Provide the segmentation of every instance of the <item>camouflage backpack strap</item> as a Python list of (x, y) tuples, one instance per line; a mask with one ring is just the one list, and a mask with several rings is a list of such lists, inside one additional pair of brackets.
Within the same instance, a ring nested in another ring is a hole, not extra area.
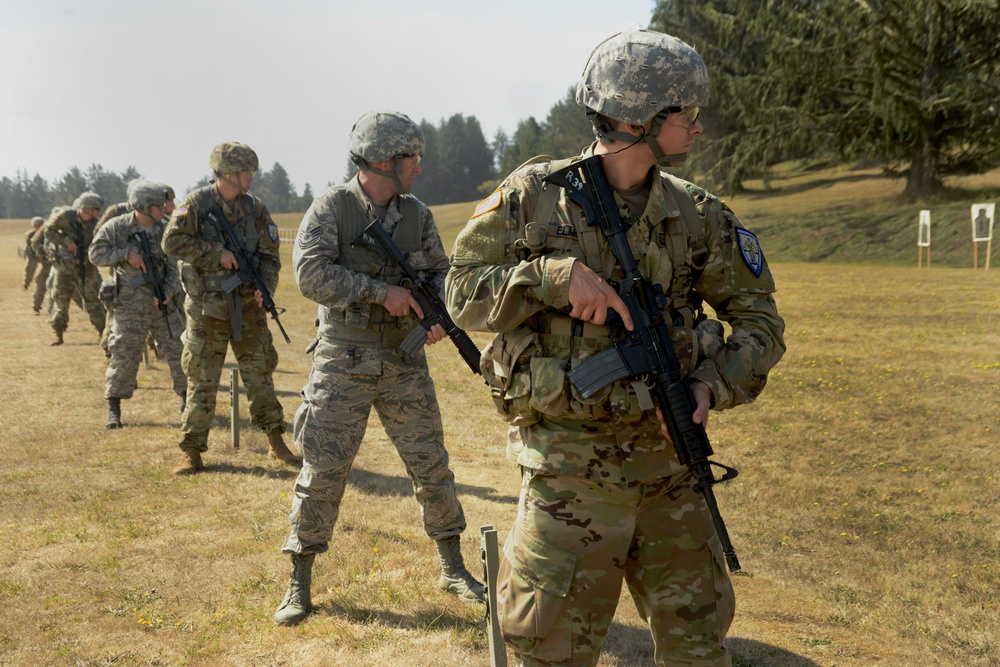
[[(665, 172), (661, 172), (663, 185), (669, 196), (677, 206), (677, 213), (683, 222), (684, 234), (667, 234), (667, 241), (673, 269), (669, 297), (671, 311), (676, 315), (674, 324), (690, 327), (694, 326), (701, 312), (701, 301), (692, 290), (694, 283), (698, 280), (708, 258), (708, 249), (705, 238), (704, 223), (686, 186), (684, 181)], [(691, 263), (687, 259), (688, 248), (691, 253)]]

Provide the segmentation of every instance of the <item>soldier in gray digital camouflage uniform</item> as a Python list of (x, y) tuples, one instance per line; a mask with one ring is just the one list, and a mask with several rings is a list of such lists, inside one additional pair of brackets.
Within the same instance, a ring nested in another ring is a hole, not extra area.
[[(547, 172), (570, 165), (570, 161), (540, 160), (516, 170), (478, 208), (456, 242), (447, 284), (448, 307), (459, 327), (498, 334), (484, 353), (483, 368), (499, 410), (515, 428), (508, 451), (523, 471), (518, 517), (506, 541), (497, 585), (499, 622), (506, 642), (524, 665), (596, 665), (625, 580), (641, 615), (650, 625), (657, 665), (723, 666), (731, 663), (723, 642), (734, 615), (734, 596), (717, 535), (703, 496), (694, 490), (692, 475), (679, 463), (644, 382), (619, 380), (585, 399), (567, 382), (567, 370), (612, 344), (606, 320), (610, 308), (632, 329), (628, 309), (612, 286), (623, 275), (599, 227), (589, 224), (581, 209), (556, 185), (541, 186)], [(599, 155), (642, 275), (664, 288), (666, 321), (697, 405), (692, 421), (706, 424), (710, 407), (720, 410), (753, 401), (763, 389), (769, 371), (784, 353), (783, 324), (772, 298), (774, 283), (757, 241), (725, 204), (699, 187), (669, 175), (661, 168), (683, 163), (701, 127), (698, 107), (708, 102), (708, 75), (702, 59), (691, 47), (674, 37), (649, 31), (629, 31), (607, 39), (592, 52), (575, 95), (593, 123), (598, 140), (582, 156)], [(703, 300), (733, 329), (723, 345), (721, 322), (704, 319)]]
[[(106, 373), (107, 380), (105, 396), (110, 407), (104, 426), (108, 428), (121, 428), (121, 400), (131, 398), (135, 390), (138, 370), (148, 335), (152, 335), (160, 357), (166, 360), (170, 370), (174, 393), (180, 396), (182, 413), (186, 399), (187, 381), (180, 362), (182, 346), (179, 338), (184, 325), (172, 298), (182, 290), (175, 261), (167, 257), (160, 246), (165, 224), (167, 193), (165, 186), (147, 181), (130, 183), (128, 206), (130, 211), (108, 220), (100, 227), (90, 247), (89, 258), (95, 265), (112, 267), (113, 295), (113, 319), (108, 345), (110, 360)], [(161, 305), (155, 296), (153, 283), (154, 264), (166, 299)], [(140, 235), (144, 234), (152, 257), (143, 255)]]
[[(57, 271), (53, 289), (54, 308), (50, 322), (55, 335), (54, 346), (63, 345), (63, 336), (69, 321), (69, 304), (76, 289), (80, 290), (83, 303), (92, 324), (100, 335), (103, 330), (105, 311), (98, 297), (101, 280), (100, 272), (87, 260), (87, 248), (92, 239), (96, 222), (100, 216), (103, 200), (96, 192), (85, 192), (76, 199), (71, 207), (54, 209), (53, 216), (42, 226), (46, 250)], [(78, 248), (83, 256), (82, 260), (77, 257)], [(81, 261), (83, 266), (83, 280), (81, 280)]]
[(31, 247), (31, 242), (32, 238), (41, 227), (44, 222), (43, 218), (37, 216), (32, 219), (32, 228), (26, 232), (24, 249), (25, 267), (24, 272), (23, 289), (27, 290), (34, 277), (39, 264), (37, 256)]
[(185, 297), (186, 327), (183, 337), (182, 366), (188, 379), (187, 406), (182, 419), (180, 447), (185, 455), (174, 474), (193, 474), (203, 469), (201, 454), (208, 449), (208, 436), (214, 417), (220, 377), (227, 350), (231, 345), (248, 395), (252, 423), (267, 434), (270, 456), (290, 465), (302, 463), (284, 444), (284, 412), (274, 390), (273, 373), (279, 359), (268, 326), (262, 295), (251, 282), (244, 282), (228, 293), (223, 284), (232, 277), (240, 265), (218, 218), (222, 216), (229, 222), (247, 255), (252, 258), (270, 294), (276, 290), (280, 271), (279, 232), (262, 200), (248, 193), (259, 165), (257, 155), (248, 145), (228, 141), (213, 148), (208, 164), (217, 177), (213, 184), (190, 192), (182, 205), (174, 210), (161, 241), (162, 248), (169, 256), (183, 261), (181, 276)]
[[(349, 152), (360, 173), (348, 183), (333, 187), (314, 201), (300, 225), (293, 255), (294, 276), (303, 295), (319, 304), (319, 342), (314, 352), (312, 372), (295, 419), (295, 440), (305, 460), (296, 484), (291, 514), (291, 532), (281, 551), (291, 554), (292, 572), (288, 591), (273, 620), (286, 626), (301, 621), (309, 613), (311, 568), (316, 554), (327, 551), (352, 463), (364, 436), (372, 406), (404, 463), (420, 507), (425, 532), (437, 544), (442, 570), (438, 587), (467, 601), (482, 600), (483, 586), (465, 568), (460, 549), (460, 536), (467, 526), (444, 444), (440, 411), (423, 350), (411, 359), (398, 346), (424, 315), (394, 263), (370, 250), (352, 245), (369, 223), (378, 219), (422, 278), (442, 291), (449, 264), (429, 208), (410, 194), (425, 145), (422, 130), (403, 113), (369, 112), (357, 121), (349, 136)], [(427, 335), (427, 344), (434, 344), (446, 336), (438, 324)]]

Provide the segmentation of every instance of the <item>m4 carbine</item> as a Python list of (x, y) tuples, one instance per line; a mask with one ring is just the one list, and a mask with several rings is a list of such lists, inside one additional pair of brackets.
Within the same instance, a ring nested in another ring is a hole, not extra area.
[(169, 312), (166, 300), (164, 277), (160, 272), (159, 265), (152, 252), (148, 234), (143, 230), (139, 230), (136, 235), (140, 248), (140, 253), (143, 257), (146, 268), (146, 271), (131, 280), (129, 285), (133, 290), (143, 284), (151, 284), (157, 303), (157, 307), (164, 319), (169, 337), (173, 338), (169, 317)]
[(430, 331), (435, 324), (440, 324), (472, 371), (477, 374), (481, 373), (479, 366), (480, 352), (464, 330), (458, 327), (447, 312), (445, 305), (432, 285), (427, 284), (411, 266), (402, 252), (382, 226), (381, 221), (376, 219), (352, 242), (352, 246), (369, 248), (397, 264), (405, 275), (411, 292), (424, 314), (419, 326), (410, 331), (400, 346), (402, 351), (412, 356), (417, 353), (426, 342), (426, 332)]
[[(692, 419), (696, 404), (689, 385), (681, 375), (680, 366), (661, 311), (666, 302), (661, 285), (654, 284), (640, 272), (628, 242), (613, 194), (598, 156), (591, 156), (549, 174), (544, 180), (566, 189), (568, 197), (582, 207), (589, 224), (600, 226), (625, 277), (617, 284), (617, 292), (628, 308), (634, 327), (632, 331), (625, 330), (617, 313), (609, 309), (608, 327), (615, 341), (612, 347), (583, 361), (567, 374), (570, 380), (585, 399), (614, 381), (630, 378), (648, 383), (661, 410), (680, 463), (688, 468), (695, 478), (694, 490), (704, 496), (722, 546), (729, 570), (734, 573), (740, 571), (740, 565), (719, 510), (712, 487), (717, 483), (732, 479), (739, 473), (736, 469), (708, 460), (713, 453), (703, 424), (695, 424)], [(710, 466), (719, 467), (726, 472), (716, 480)]]
[[(225, 245), (236, 256), (238, 267), (222, 284), (223, 289), (227, 296), (232, 296), (232, 292), (244, 283), (252, 283), (262, 296), (264, 309), (268, 312), (278, 327), (287, 344), (291, 342), (279, 319), (279, 312), (272, 298), (262, 277), (253, 262), (251, 257), (243, 247), (221, 208), (217, 206), (215, 211), (211, 211), (208, 216), (222, 232), (228, 241)], [(231, 321), (233, 328), (233, 340), (237, 341), (241, 340), (241, 333), (242, 311), (236, 312), (235, 300), (230, 299)]]

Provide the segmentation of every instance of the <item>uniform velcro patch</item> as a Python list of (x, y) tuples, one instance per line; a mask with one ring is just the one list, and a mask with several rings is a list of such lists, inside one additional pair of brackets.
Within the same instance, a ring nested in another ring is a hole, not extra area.
[(179, 207), (175, 208), (172, 213), (172, 217), (180, 217), (184, 215), (188, 212), (188, 207), (186, 204)]
[(472, 216), (474, 218), (496, 209), (502, 204), (502, 193), (500, 189), (497, 189), (487, 198), (481, 202), (477, 206)]
[(763, 266), (763, 256), (759, 241), (755, 235), (747, 230), (742, 228), (737, 228), (738, 245), (743, 258), (746, 264), (756, 277), (760, 277)]

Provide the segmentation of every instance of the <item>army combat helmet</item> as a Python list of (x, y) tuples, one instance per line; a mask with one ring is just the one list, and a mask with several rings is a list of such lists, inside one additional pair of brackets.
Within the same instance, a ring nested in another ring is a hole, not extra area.
[(633, 135), (613, 130), (607, 118), (635, 125), (643, 125), (653, 119), (649, 133), (642, 137), (662, 166), (685, 161), (687, 154), (666, 155), (655, 139), (669, 114), (695, 109), (708, 103), (709, 86), (707, 69), (699, 54), (691, 47), (676, 37), (654, 31), (636, 30), (621, 32), (601, 42), (593, 51), (585, 67), (576, 90), (575, 101), (584, 107), (598, 139), (605, 142), (614, 140), (632, 142), (638, 141)]
[[(424, 136), (421, 128), (403, 113), (384, 111), (375, 111), (364, 114), (354, 125), (350, 133), (348, 148), (352, 162), (360, 169), (366, 169), (380, 175), (392, 178), (400, 194), (409, 194), (409, 189), (405, 188), (400, 179), (402, 172), (402, 158), (421, 156), (425, 148)], [(393, 158), (397, 158), (394, 171), (389, 172), (372, 167), (373, 163), (388, 161)]]
[(259, 167), (258, 155), (248, 145), (237, 142), (225, 142), (213, 148), (209, 161), (209, 166), (216, 175), (229, 174), (244, 171), (257, 171)]
[(74, 201), (72, 205), (72, 208), (78, 211), (93, 209), (99, 209), (103, 207), (104, 200), (98, 193), (91, 191), (87, 191), (78, 196)]
[(133, 210), (147, 212), (149, 207), (155, 205), (163, 205), (166, 201), (166, 191), (163, 185), (144, 180), (140, 180), (129, 184), (128, 202)]

